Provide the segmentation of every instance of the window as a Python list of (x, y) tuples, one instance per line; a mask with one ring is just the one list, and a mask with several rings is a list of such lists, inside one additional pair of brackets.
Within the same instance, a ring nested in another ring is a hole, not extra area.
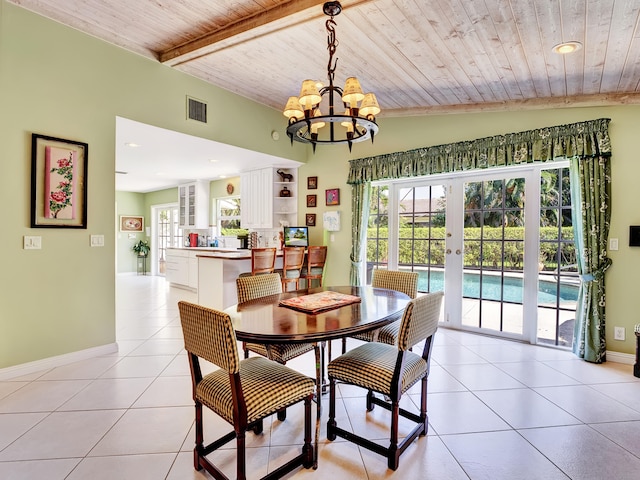
[(236, 236), (241, 233), (246, 233), (246, 229), (241, 229), (240, 223), (241, 207), (241, 199), (239, 195), (235, 197), (221, 198), (217, 200), (217, 229), (220, 236)]
[(389, 187), (385, 185), (372, 186), (368, 223), (367, 238), (367, 248), (366, 257), (367, 263), (366, 284), (371, 284), (372, 268), (386, 268), (388, 260), (388, 241), (389, 235), (388, 228), (389, 220), (388, 215)]

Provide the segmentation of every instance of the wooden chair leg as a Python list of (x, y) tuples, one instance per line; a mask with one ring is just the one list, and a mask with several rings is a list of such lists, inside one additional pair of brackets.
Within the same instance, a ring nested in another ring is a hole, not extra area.
[(399, 400), (393, 400), (391, 408), (391, 420), (390, 445), (388, 453), (388, 468), (394, 470), (398, 469), (400, 453), (398, 450), (398, 434), (399, 412)]
[(259, 420), (255, 425), (253, 429), (253, 432), (257, 435), (261, 434), (263, 431), (264, 426), (263, 424), (263, 420)]
[(374, 409), (373, 396), (374, 395), (372, 391), (370, 390), (367, 391), (366, 400), (366, 410), (370, 412), (371, 411)]
[(330, 391), (329, 402), (329, 417), (327, 425), (327, 439), (331, 441), (336, 440), (336, 435), (332, 428), (336, 428), (335, 413), (335, 394), (336, 384), (335, 379), (329, 377), (329, 387)]
[(313, 466), (314, 460), (314, 449), (311, 443), (311, 407), (312, 397), (307, 397), (304, 402), (305, 408), (305, 427), (304, 440), (303, 451), (305, 454), (305, 458), (303, 462), (304, 468), (309, 468)]
[(237, 469), (236, 480), (246, 480), (246, 465), (245, 436), (245, 431), (240, 431), (236, 432), (237, 448)]
[(194, 467), (197, 472), (203, 469), (200, 463), (200, 452), (203, 448), (203, 429), (202, 408), (202, 404), (197, 401), (195, 403), (195, 436), (196, 434), (194, 453)]
[(427, 376), (422, 378), (421, 385), (421, 397), (420, 412), (420, 416), (423, 420), (424, 424), (424, 428), (420, 436), (424, 436), (427, 434), (428, 428), (427, 402), (427, 392), (428, 380)]

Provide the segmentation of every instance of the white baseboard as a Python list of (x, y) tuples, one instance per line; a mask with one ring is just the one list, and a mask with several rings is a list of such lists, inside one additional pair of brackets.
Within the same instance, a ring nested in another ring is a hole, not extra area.
[(624, 364), (633, 365), (635, 364), (635, 356), (632, 354), (627, 354), (618, 352), (606, 351), (606, 357), (607, 361)]
[(100, 356), (114, 353), (118, 351), (118, 343), (113, 343), (101, 346), (43, 359), (2, 369), (0, 369), (0, 381), (7, 380), (49, 369)]

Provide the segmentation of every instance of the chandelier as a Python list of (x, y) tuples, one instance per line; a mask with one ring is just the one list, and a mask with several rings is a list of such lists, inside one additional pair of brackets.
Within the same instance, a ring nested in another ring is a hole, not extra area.
[[(288, 119), (287, 133), (293, 146), (293, 141), (312, 144), (314, 152), (317, 144), (340, 144), (347, 143), (351, 152), (352, 143), (364, 141), (369, 138), (373, 141), (378, 128), (374, 117), (381, 111), (374, 93), (364, 94), (357, 77), (348, 77), (343, 89), (334, 85), (334, 78), (337, 61), (334, 57), (338, 43), (336, 38), (334, 17), (343, 10), (339, 1), (330, 1), (323, 4), (323, 13), (330, 17), (325, 23), (329, 56), (329, 61), (327, 66), (328, 86), (324, 86), (313, 80), (303, 80), (299, 97), (289, 97), (283, 113)], [(325, 108), (327, 102), (322, 103), (325, 97), (328, 101), (328, 114), (324, 115), (321, 111), (321, 103)], [(343, 105), (337, 107), (334, 103), (336, 94)], [(344, 114), (340, 113), (344, 107)], [(339, 109), (337, 114), (335, 108)]]

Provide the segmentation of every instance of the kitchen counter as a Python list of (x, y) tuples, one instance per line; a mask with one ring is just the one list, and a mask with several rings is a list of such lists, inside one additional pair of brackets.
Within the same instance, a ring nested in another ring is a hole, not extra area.
[[(198, 304), (212, 308), (222, 310), (237, 303), (237, 295), (236, 280), (240, 274), (251, 272), (251, 250), (221, 251), (208, 251), (204, 249), (196, 254), (198, 275), (197, 282)], [(280, 251), (276, 259), (276, 268), (282, 268), (282, 254)], [(197, 247), (190, 247), (183, 250), (193, 250)]]
[[(183, 248), (167, 248), (173, 250), (178, 250), (191, 252), (195, 252), (197, 257), (206, 257), (237, 260), (246, 259), (251, 259), (251, 249), (231, 249), (215, 247), (185, 247)], [(276, 256), (282, 256), (282, 252), (278, 251)]]

